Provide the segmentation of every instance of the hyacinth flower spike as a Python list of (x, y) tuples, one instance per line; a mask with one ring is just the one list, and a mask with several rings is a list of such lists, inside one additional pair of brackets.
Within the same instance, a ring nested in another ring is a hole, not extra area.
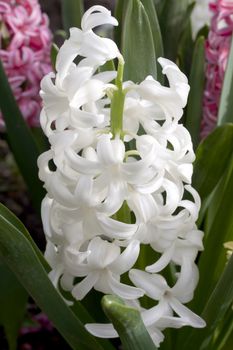
[[(199, 196), (191, 186), (192, 164), (195, 158), (189, 133), (179, 122), (186, 104), (189, 91), (187, 78), (172, 61), (162, 58), (158, 60), (171, 86), (165, 87), (150, 76), (138, 84), (129, 81), (123, 82), (124, 60), (116, 45), (112, 40), (99, 37), (91, 30), (101, 24), (118, 25), (110, 12), (101, 6), (94, 6), (83, 15), (81, 29), (72, 28), (70, 34), (58, 54), (55, 75), (45, 75), (41, 85), (41, 96), (43, 100), (43, 109), (41, 115), (41, 125), (50, 142), (51, 148), (38, 158), (39, 176), (44, 183), (47, 194), (42, 204), (42, 219), (47, 241), (46, 257), (51, 266), (50, 278), (56, 287), (70, 291), (74, 298), (81, 300), (93, 289), (105, 293), (113, 293), (140, 311), (144, 323), (157, 347), (164, 338), (162, 331), (168, 327), (178, 328), (187, 325), (203, 327), (205, 322), (183, 305), (192, 299), (198, 280), (198, 272), (195, 262), (198, 251), (203, 250), (202, 241), (203, 233), (197, 229), (196, 224), (200, 203)], [(141, 270), (136, 267), (142, 244), (150, 246), (156, 253), (155, 261)], [(97, 337), (118, 337), (117, 333), (111, 324), (90, 324), (85, 327)], [(171, 262), (176, 266), (175, 285), (169, 286), (163, 274), (165, 268)], [(118, 60), (118, 70), (98, 74), (98, 68), (113, 58)], [(145, 309), (139, 303), (144, 294), (152, 300), (153, 308)], [(122, 283), (122, 275), (130, 277), (125, 279), (128, 283)], [(53, 170), (49, 164), (52, 160), (54, 164)]]

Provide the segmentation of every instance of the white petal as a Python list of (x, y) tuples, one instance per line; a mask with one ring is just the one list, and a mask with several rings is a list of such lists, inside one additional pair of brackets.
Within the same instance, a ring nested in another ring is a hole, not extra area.
[(146, 267), (146, 271), (152, 273), (157, 273), (164, 269), (170, 262), (172, 258), (174, 250), (174, 246), (172, 244), (171, 248), (167, 249), (157, 261), (153, 264)]
[(137, 225), (131, 224), (126, 224), (110, 218), (103, 214), (99, 214), (98, 216), (99, 222), (100, 225), (103, 230), (103, 233), (107, 235), (109, 237), (117, 239), (128, 239), (132, 237), (136, 231), (137, 229)]
[(97, 337), (104, 338), (117, 338), (118, 336), (118, 334), (114, 328), (112, 324), (96, 324), (92, 323), (94, 324), (85, 324), (85, 328), (93, 335)]
[(103, 6), (95, 5), (97, 6), (93, 6), (86, 11), (82, 17), (81, 26), (84, 31), (87, 31), (92, 29), (97, 26), (105, 24), (110, 24), (115, 26), (119, 25), (118, 24), (117, 20), (113, 17), (111, 16), (111, 12), (104, 7)]
[(144, 291), (142, 289), (133, 287), (125, 284), (121, 283), (111, 276), (110, 275), (109, 281), (109, 285), (112, 290), (113, 293), (120, 297), (124, 299), (136, 299), (141, 297), (144, 295)]
[(113, 243), (108, 242), (103, 240), (99, 237), (94, 237), (96, 238), (92, 239), (88, 246), (88, 250), (92, 253), (88, 256), (88, 265), (94, 269), (98, 268), (102, 269), (106, 267), (112, 263), (120, 254), (120, 248)]
[(146, 272), (139, 270), (133, 269), (129, 271), (129, 276), (131, 280), (137, 287), (141, 288), (145, 291), (148, 296), (155, 300), (160, 300), (166, 290), (169, 288), (165, 279), (165, 278), (160, 275), (146, 273)]
[(93, 287), (97, 281), (99, 277), (99, 274), (95, 272), (90, 272), (87, 276), (87, 277), (77, 284), (75, 286), (72, 291), (72, 295), (74, 298), (78, 300), (82, 300), (86, 295)]
[(130, 270), (137, 260), (140, 250), (140, 242), (135, 240), (134, 239), (127, 247), (123, 252), (109, 267), (112, 272), (120, 275)]
[(174, 311), (183, 319), (186, 324), (192, 326), (196, 328), (202, 328), (206, 326), (206, 324), (204, 320), (200, 317), (194, 313), (185, 306), (180, 303), (177, 299), (173, 298), (169, 298), (169, 303)]

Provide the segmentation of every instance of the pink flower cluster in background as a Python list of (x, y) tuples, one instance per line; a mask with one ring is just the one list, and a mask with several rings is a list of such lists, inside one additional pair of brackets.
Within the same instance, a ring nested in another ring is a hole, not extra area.
[[(51, 70), (50, 56), (51, 40), (52, 36), (48, 26), (48, 17), (44, 14), (42, 14), (40, 6), (37, 0), (0, 0), (0, 57), (22, 114), (30, 126), (35, 126), (39, 125), (39, 116), (41, 108), (41, 100), (39, 96), (40, 82), (43, 76)], [(1, 117), (0, 123), (1, 127), (4, 123)]]
[(209, 3), (210, 9), (213, 14), (211, 21), (210, 30), (206, 44), (206, 85), (204, 94), (203, 111), (203, 117), (201, 129), (201, 137), (203, 138), (209, 134), (216, 124), (221, 91), (227, 64), (231, 43), (233, 28), (233, 0), (217, 0)]

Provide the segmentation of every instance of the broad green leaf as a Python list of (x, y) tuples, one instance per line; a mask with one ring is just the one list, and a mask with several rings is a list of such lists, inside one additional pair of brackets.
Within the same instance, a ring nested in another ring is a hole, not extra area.
[[(162, 39), (160, 28), (156, 11), (153, 0), (141, 0), (142, 3), (145, 9), (149, 19), (152, 32), (154, 46), (155, 50), (155, 54), (156, 58), (163, 57), (164, 57), (164, 53)], [(162, 69), (157, 61), (157, 68), (158, 80), (162, 83), (163, 83), (164, 77), (162, 73)]]
[(233, 122), (233, 37), (232, 35), (232, 40), (230, 53), (228, 58), (228, 62), (223, 85), (222, 90), (219, 108), (218, 117), (218, 125), (229, 122)]
[(231, 159), (233, 152), (233, 124), (228, 124), (223, 126), (218, 127), (205, 139), (201, 143), (197, 149), (196, 155), (196, 159), (194, 163), (193, 184), (194, 187), (198, 192), (202, 200), (202, 201), (210, 194), (221, 178), (227, 166)]
[(84, 11), (83, 0), (61, 0), (62, 14), (62, 18), (63, 26), (68, 36), (69, 32), (70, 27), (76, 27), (80, 28), (81, 24), (81, 19)]
[(38, 258), (46, 271), (49, 272), (50, 268), (48, 264), (44, 258), (43, 255), (33, 240), (31, 236), (21, 221), (6, 207), (1, 203), (0, 204), (0, 217), (3, 217), (13, 226), (22, 234), (23, 234), (32, 247)]
[(128, 5), (128, 2), (124, 0), (118, 0), (116, 1), (115, 10), (115, 17), (118, 21), (118, 26), (114, 27), (114, 40), (121, 51), (122, 48), (122, 28), (124, 27), (124, 23), (127, 5)]
[(233, 194), (233, 167), (231, 167), (227, 183), (222, 185), (222, 192), (218, 202), (213, 204), (218, 206), (215, 211), (215, 216), (212, 218), (211, 223), (206, 230), (205, 248), (200, 257), (199, 262), (200, 279), (194, 300), (195, 310), (199, 312), (203, 309), (221, 274), (226, 263), (226, 250), (223, 246), (224, 243), (233, 240), (233, 200), (232, 202)]
[(1, 88), (0, 99), (0, 106), (4, 119), (9, 143), (17, 164), (28, 188), (34, 206), (40, 213), (40, 203), (45, 194), (42, 184), (38, 178), (37, 159), (39, 155), (39, 151), (31, 132), (24, 120), (21, 114), (13, 95), (1, 62), (0, 63), (0, 84)]
[(190, 90), (187, 107), (185, 126), (189, 131), (191, 135), (193, 143), (194, 149), (198, 146), (200, 139), (200, 129), (202, 114), (203, 97), (204, 83), (204, 75), (205, 53), (205, 49), (204, 45), (205, 41), (204, 37), (199, 37), (196, 43), (193, 55), (190, 78), (189, 82), (190, 84)]
[(160, 18), (160, 24), (164, 46), (165, 57), (175, 61), (177, 53), (179, 42), (184, 29), (190, 16), (189, 5), (193, 2), (189, 0), (181, 0), (177, 1), (173, 0), (166, 0), (164, 4), (162, 12)]
[(131, 80), (135, 82), (141, 82), (148, 75), (152, 75), (156, 79), (157, 75), (156, 62), (156, 58), (153, 39), (151, 27), (149, 19), (144, 7), (140, 0), (129, 0), (127, 9), (123, 31), (122, 50), (123, 56), (125, 60), (125, 64), (124, 77), (125, 80)]
[(73, 349), (78, 350), (109, 349), (108, 345), (104, 347), (86, 331), (82, 323), (69, 308), (61, 296), (54, 287), (50, 281), (44, 268), (29, 241), (14, 223), (16, 222), (14, 218), (12, 222), (9, 218), (9, 214), (5, 216), (1, 211), (0, 216), (0, 256), (4, 263), (8, 266), (35, 301), (40, 308), (44, 311), (60, 333)]
[(152, 340), (145, 327), (140, 315), (139, 311), (129, 306), (125, 305), (123, 301), (119, 298), (115, 296), (109, 295), (105, 295), (102, 300), (102, 306), (105, 313), (112, 323), (117, 331), (121, 339), (124, 350), (157, 350)]
[(166, 2), (166, 0), (153, 0), (156, 10), (156, 11), (157, 12), (159, 19), (162, 12), (164, 6)]
[(0, 260), (0, 278), (1, 282), (0, 295), (0, 323), (4, 328), (7, 340), (8, 340), (9, 350), (16, 350), (17, 346), (17, 339), (19, 330), (23, 320), (24, 315), (26, 311), (26, 307), (28, 296), (25, 290), (22, 286), (18, 281), (13, 273)]
[(181, 36), (178, 47), (178, 54), (177, 52), (179, 67), (184, 74), (189, 77), (190, 75), (191, 65), (190, 63), (194, 60), (191, 60), (196, 58), (193, 54), (194, 48), (194, 43), (192, 38), (192, 34), (191, 21), (188, 21), (188, 22)]
[(213, 338), (212, 343), (216, 350), (231, 350), (230, 343), (232, 347), (233, 333), (233, 309), (231, 304), (230, 306), (224, 317), (220, 326), (218, 326), (216, 330)]
[[(191, 331), (190, 335), (184, 344), (183, 349), (195, 350), (200, 349), (207, 349), (212, 339), (214, 332), (219, 324), (223, 319), (228, 309), (232, 305), (233, 299), (233, 254), (223, 272), (223, 273), (210, 297), (207, 302), (204, 309), (203, 313), (201, 315), (206, 322), (207, 326), (200, 330), (196, 329)], [(209, 265), (209, 275), (211, 268)]]

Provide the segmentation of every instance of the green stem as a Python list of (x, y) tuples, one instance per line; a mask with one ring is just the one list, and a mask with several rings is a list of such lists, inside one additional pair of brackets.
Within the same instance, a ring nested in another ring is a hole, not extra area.
[(123, 127), (123, 113), (124, 107), (125, 93), (123, 90), (123, 85), (122, 87), (123, 78), (124, 64), (120, 59), (118, 66), (117, 76), (115, 81), (117, 89), (113, 92), (113, 95), (111, 103), (111, 131), (114, 137), (118, 135), (121, 135)]

